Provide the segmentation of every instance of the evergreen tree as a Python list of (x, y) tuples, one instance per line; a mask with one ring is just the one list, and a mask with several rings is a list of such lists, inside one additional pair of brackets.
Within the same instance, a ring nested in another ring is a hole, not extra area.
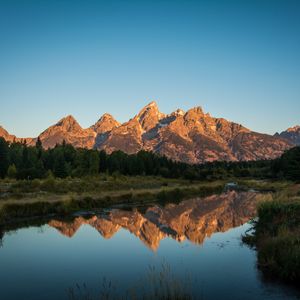
[(28, 149), (25, 143), (23, 144), (22, 159), (22, 165), (23, 169), (29, 168), (30, 163), (29, 158)]
[(67, 177), (68, 175), (66, 162), (65, 160), (62, 152), (58, 152), (56, 158), (55, 157), (54, 168), (54, 174), (56, 177), (63, 178)]
[(23, 147), (21, 143), (12, 143), (9, 147), (9, 163), (10, 165), (13, 164), (15, 165), (17, 169), (20, 168), (21, 168), (22, 162), (22, 157)]
[(38, 137), (36, 143), (36, 148), (42, 148), (42, 143), (40, 139), (40, 137)]
[(38, 136), (36, 143), (37, 155), (38, 159), (41, 159), (43, 150), (42, 145), (42, 143), (39, 137)]
[(272, 170), (277, 176), (281, 176), (288, 179), (293, 180), (300, 180), (300, 147), (295, 147), (285, 152), (278, 160), (274, 162), (272, 166)]
[(105, 172), (107, 171), (107, 155), (105, 151), (103, 150), (101, 150), (99, 154), (99, 171), (104, 173)]
[(99, 172), (99, 163), (100, 159), (99, 158), (98, 151), (96, 151), (92, 150), (89, 154), (89, 174), (94, 175), (98, 174)]
[(9, 149), (8, 144), (5, 140), (4, 138), (0, 137), (0, 177), (3, 178), (6, 176), (8, 167), (9, 165), (9, 155), (8, 151)]

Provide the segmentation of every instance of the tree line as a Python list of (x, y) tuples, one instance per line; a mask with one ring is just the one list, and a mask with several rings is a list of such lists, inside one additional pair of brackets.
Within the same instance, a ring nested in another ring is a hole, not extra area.
[(300, 147), (296, 147), (287, 151), (278, 159), (272, 161), (268, 160), (243, 162), (233, 162), (219, 161), (198, 165), (190, 165), (185, 163), (173, 161), (163, 156), (157, 155), (151, 152), (141, 151), (135, 154), (127, 154), (121, 151), (116, 151), (109, 154), (102, 150), (75, 148), (71, 145), (64, 142), (51, 149), (44, 149), (40, 140), (38, 138), (35, 146), (29, 146), (24, 142), (17, 142), (9, 143), (0, 137), (0, 178), (6, 178), (27, 179), (44, 178), (51, 176), (62, 178), (69, 177), (80, 177), (90, 175), (96, 175), (100, 173), (130, 175), (145, 175), (160, 176), (168, 178), (183, 178), (192, 180), (201, 179), (222, 179), (230, 177), (279, 178), (296, 179), (300, 179)]

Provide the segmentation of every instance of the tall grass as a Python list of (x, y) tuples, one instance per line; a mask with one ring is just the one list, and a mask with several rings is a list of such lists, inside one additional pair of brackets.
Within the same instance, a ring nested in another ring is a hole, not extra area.
[[(163, 181), (159, 178), (143, 178), (141, 183), (137, 182), (138, 178), (128, 178), (129, 182), (121, 186), (125, 189), (121, 189), (114, 183), (108, 182), (115, 188), (112, 190), (100, 190), (93, 188), (93, 185), (100, 186), (104, 183), (98, 183), (95, 177), (87, 187), (92, 189), (87, 192), (75, 193), (73, 185), (77, 186), (85, 185), (85, 179), (75, 179), (78, 181), (75, 185), (74, 179), (55, 180), (55, 191), (63, 193), (61, 195), (51, 194), (41, 194), (39, 189), (45, 185), (49, 188), (49, 181), (53, 182), (53, 178), (42, 180), (36, 180), (27, 182), (19, 181), (13, 184), (12, 190), (16, 193), (30, 193), (27, 198), (15, 199), (3, 199), (0, 202), (0, 224), (16, 221), (19, 218), (24, 218), (42, 216), (53, 214), (59, 214), (64, 215), (79, 210), (87, 210), (110, 206), (114, 204), (125, 203), (145, 203), (150, 201), (157, 200), (164, 202), (180, 200), (186, 197), (195, 196), (204, 196), (208, 194), (217, 193), (222, 191), (224, 183), (220, 182), (208, 183), (201, 183), (188, 185), (185, 181), (169, 181), (167, 187), (165, 180)], [(132, 187), (143, 186), (148, 182), (149, 186), (144, 189), (134, 188)], [(36, 188), (37, 195), (32, 194)], [(152, 188), (158, 184), (158, 188)], [(69, 191), (69, 185), (72, 186)]]
[[(104, 277), (100, 283), (97, 291), (88, 287), (85, 283), (81, 284), (76, 284), (67, 290), (69, 300), (98, 300), (125, 299), (123, 300), (132, 299), (141, 299), (146, 300), (150, 299), (167, 300), (185, 300), (194, 299), (194, 298), (191, 292), (191, 280), (189, 276), (187, 276), (183, 279), (175, 275), (172, 271), (169, 264), (164, 262), (159, 267), (151, 266), (150, 265), (145, 275), (141, 279), (132, 286), (126, 289), (122, 289), (117, 283)], [(197, 297), (197, 299), (201, 299), (201, 297)]]
[(243, 238), (244, 242), (256, 247), (258, 252), (258, 265), (264, 272), (268, 276), (277, 277), (289, 282), (300, 283), (300, 200), (298, 194), (297, 188), (287, 190), (274, 194), (272, 201), (261, 203), (258, 208), (258, 218), (254, 225), (254, 235), (247, 235)]
[(50, 177), (45, 179), (23, 180), (17, 180), (5, 181), (0, 182), (0, 186), (1, 188), (1, 183), (6, 186), (10, 186), (8, 192), (12, 193), (35, 193), (39, 192), (58, 193), (66, 193), (68, 192), (81, 193), (94, 191), (97, 192), (121, 190), (136, 189), (146, 189), (159, 188), (163, 186), (173, 186), (186, 184), (190, 183), (186, 180), (178, 179), (165, 179), (160, 177), (142, 176), (126, 176), (120, 175), (116, 177), (104, 175), (102, 176), (88, 176), (80, 178), (67, 178), (63, 179)]

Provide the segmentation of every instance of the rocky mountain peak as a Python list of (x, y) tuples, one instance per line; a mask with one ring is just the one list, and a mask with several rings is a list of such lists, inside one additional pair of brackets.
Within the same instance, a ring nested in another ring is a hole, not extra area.
[(158, 109), (158, 105), (157, 105), (156, 101), (152, 100), (154, 101), (152, 101), (145, 106), (144, 109), (149, 108), (153, 108)]
[(159, 110), (156, 102), (155, 101), (151, 101), (150, 103), (143, 107), (140, 111), (137, 116), (140, 117), (141, 117), (146, 114), (149, 113), (153, 112), (155, 113), (159, 113)]
[(34, 145), (35, 143), (35, 139), (33, 138), (19, 138), (14, 135), (10, 134), (4, 127), (0, 126), (0, 137), (2, 137), (7, 141), (12, 143), (13, 142), (22, 142), (26, 141), (27, 145)]
[(140, 124), (143, 129), (143, 130), (147, 131), (155, 127), (161, 118), (162, 119), (165, 115), (161, 113), (160, 112), (157, 105), (155, 101), (152, 101), (141, 110), (136, 117)]
[(296, 125), (296, 126), (288, 128), (286, 131), (289, 132), (300, 132), (300, 126), (298, 125)]
[(22, 140), (15, 137), (17, 136), (9, 134), (9, 132), (1, 126), (0, 127), (0, 137), (2, 137), (7, 141), (11, 142), (16, 141), (20, 141)]
[(114, 119), (114, 118), (111, 114), (107, 113), (106, 113), (102, 115), (96, 123), (92, 126), (91, 127), (96, 133), (101, 134), (110, 131), (115, 128), (121, 125), (120, 124), (120, 123)]
[(9, 135), (9, 134), (0, 124), (0, 136), (2, 136)]
[(288, 128), (288, 129), (284, 131), (279, 134), (278, 133), (274, 135), (276, 137), (280, 136), (281, 137), (296, 145), (300, 145), (300, 126), (298, 125), (296, 125), (296, 126)]
[(184, 121), (186, 126), (191, 129), (196, 127), (201, 131), (205, 130), (205, 127), (213, 125), (213, 119), (208, 115), (210, 114), (205, 114), (202, 108), (203, 107), (198, 106), (188, 110), (184, 115)]
[(113, 116), (112, 115), (108, 113), (105, 113), (99, 118), (98, 123), (99, 121), (112, 120), (110, 119), (115, 120)]
[(52, 148), (57, 144), (61, 144), (65, 141), (67, 143), (71, 144), (76, 147), (84, 148), (91, 148), (93, 147), (96, 134), (91, 128), (83, 129), (72, 115), (68, 115), (57, 122), (55, 125), (51, 126), (39, 135), (40, 140), (42, 141), (43, 147), (48, 148)]
[(81, 131), (82, 129), (78, 122), (76, 120), (72, 115), (69, 115), (65, 117), (58, 121), (58, 122), (54, 125), (59, 127), (64, 131), (68, 131), (66, 132), (75, 131)]
[(197, 115), (203, 116), (204, 114), (203, 108), (200, 106), (196, 106), (198, 107), (194, 107), (190, 109), (186, 112), (186, 115), (192, 115), (190, 114)]
[(176, 117), (180, 116), (184, 116), (185, 112), (181, 109), (178, 109), (171, 113), (171, 116), (175, 116)]
[(184, 118), (186, 122), (194, 122), (192, 123), (198, 122), (205, 117), (210, 117), (209, 115), (205, 114), (201, 106), (200, 106), (189, 109), (184, 115)]

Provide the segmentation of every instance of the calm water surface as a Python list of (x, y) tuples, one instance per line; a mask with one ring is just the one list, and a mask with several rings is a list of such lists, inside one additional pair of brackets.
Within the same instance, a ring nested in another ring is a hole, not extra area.
[(230, 192), (225, 194), (188, 200), (174, 204), (161, 205), (155, 204), (148, 207), (113, 208), (87, 216), (77, 215), (66, 219), (54, 218), (45, 221), (43, 225), (24, 227), (13, 231), (6, 228), (0, 249), (0, 299), (39, 299), (69, 299), (68, 289), (79, 284), (86, 284), (90, 293), (98, 293), (104, 277), (114, 283), (118, 292), (122, 293), (135, 286), (145, 278), (149, 272), (149, 266), (160, 269), (162, 265), (167, 265), (174, 276), (183, 282), (188, 282), (190, 293), (197, 299), (300, 299), (300, 293), (291, 287), (265, 281), (256, 267), (256, 252), (241, 244), (241, 236), (251, 226), (247, 222), (255, 216), (255, 205), (259, 195), (254, 193), (242, 193)]

